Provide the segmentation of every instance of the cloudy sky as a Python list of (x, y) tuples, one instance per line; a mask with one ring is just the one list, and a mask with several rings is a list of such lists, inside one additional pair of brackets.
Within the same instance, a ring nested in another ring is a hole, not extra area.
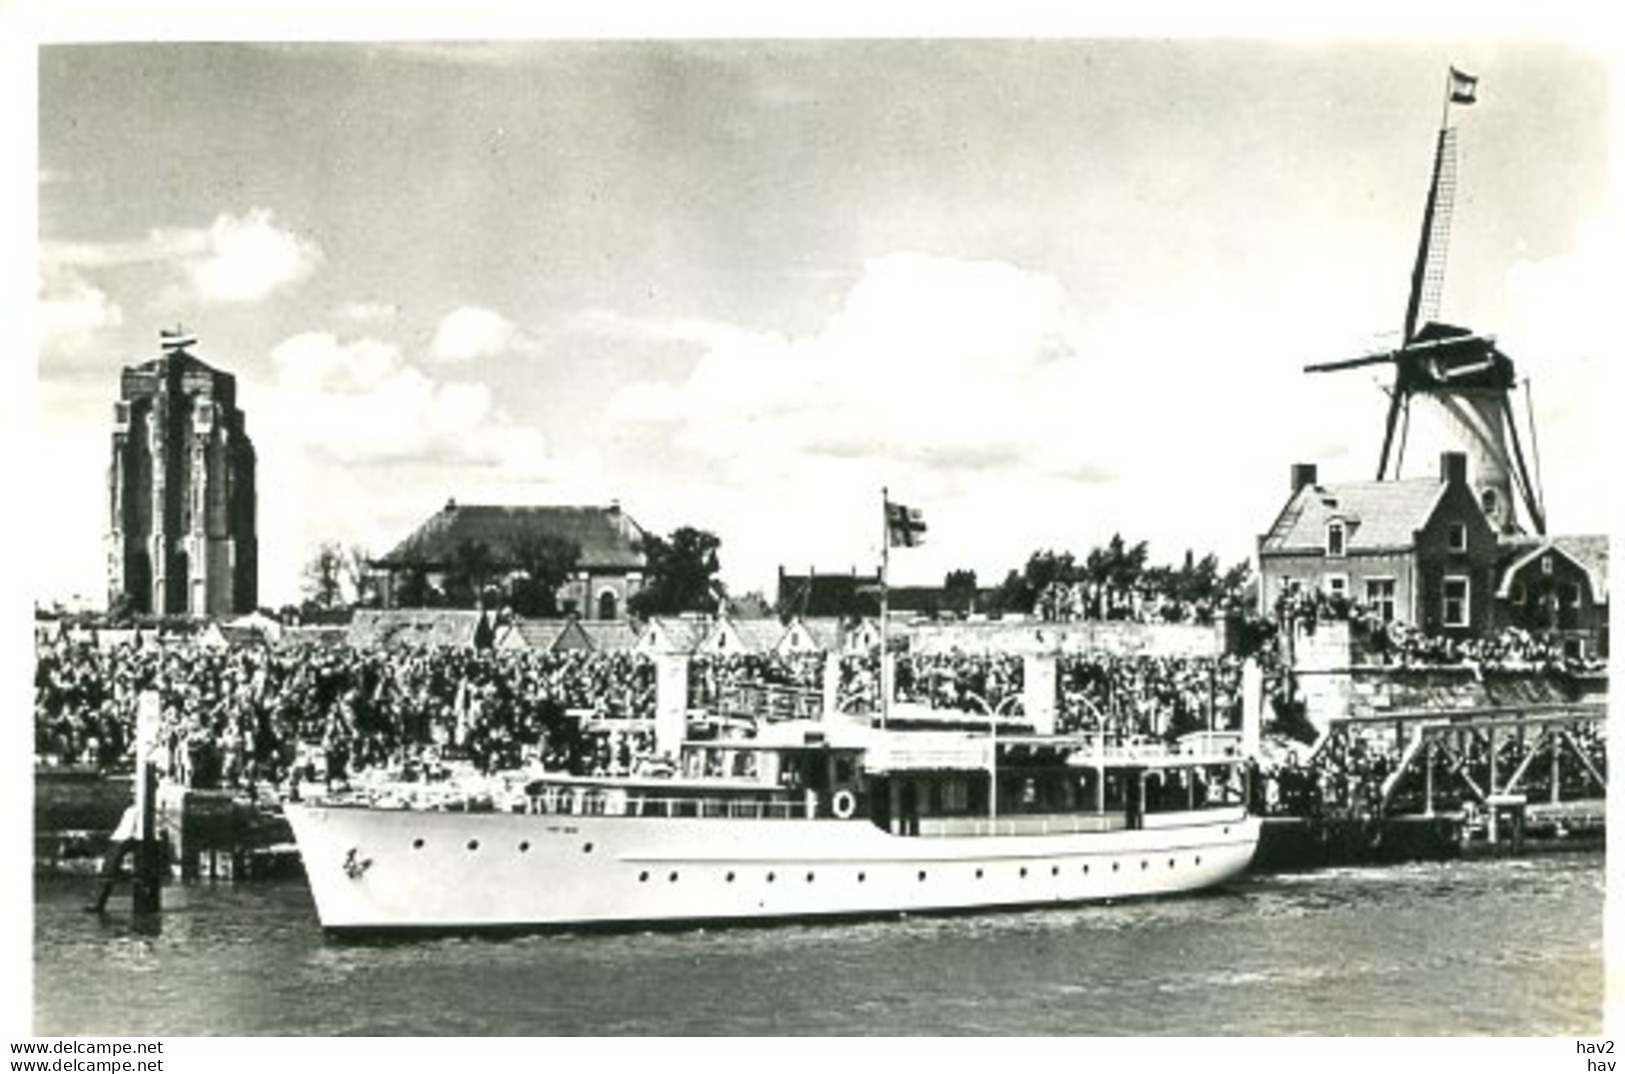
[[(1242, 559), (1283, 499), (1291, 462), (1316, 460), (1327, 480), (1373, 476), (1386, 402), (1378, 372), (1306, 377), (1300, 367), (1396, 342), (1449, 64), (1479, 75), (1479, 103), (1451, 112), (1461, 139), (1461, 177), (1442, 318), (1494, 334), (1530, 378), (1550, 521), (1561, 532), (1605, 529), (1606, 338), (1602, 324), (1622, 274), (1610, 244), (1610, 66), (1575, 43), (1514, 36), (1417, 40), (1296, 36), (1291, 39), (572, 41), (447, 44), (52, 44), (38, 56), (38, 460), (60, 521), (41, 551), (36, 597), (104, 596), (105, 475), (118, 369), (155, 355), (159, 330), (180, 323), (199, 337), (198, 357), (234, 374), (260, 460), (261, 599), (297, 600), (301, 566), (324, 539), (385, 551), (450, 497), (466, 503), (621, 503), (650, 530), (693, 524), (720, 534), (729, 587), (771, 592), (776, 568), (870, 569), (878, 559), (880, 488), (926, 512), (931, 543), (894, 558), (894, 580), (927, 584), (964, 565), (992, 583), (1038, 547), (1085, 550), (1119, 530), (1169, 561), (1190, 548)], [(1436, 447), (1418, 420), (1406, 473), (1432, 470)]]

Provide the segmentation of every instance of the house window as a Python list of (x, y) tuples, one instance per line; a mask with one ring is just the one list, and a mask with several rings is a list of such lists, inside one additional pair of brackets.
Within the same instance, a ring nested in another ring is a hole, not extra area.
[(1349, 582), (1347, 574), (1334, 574), (1324, 576), (1325, 589), (1328, 595), (1334, 599), (1347, 600), (1349, 593)]
[(1447, 533), (1449, 550), (1453, 552), (1465, 552), (1467, 548), (1467, 528), (1464, 522), (1451, 522), (1448, 527)]
[(1541, 557), (1541, 572), (1545, 575), (1551, 575), (1553, 572), (1553, 558), (1549, 553)]
[(1484, 513), (1492, 519), (1497, 517), (1499, 502), (1496, 490), (1492, 487), (1487, 487), (1482, 490), (1481, 497), (1481, 502)]
[(1326, 555), (1340, 557), (1345, 554), (1345, 527), (1343, 522), (1339, 521), (1328, 522), (1326, 533)]
[(603, 590), (598, 597), (598, 620), (613, 620), (617, 618), (617, 612), (618, 604), (616, 594), (610, 590)]
[(1516, 581), (1511, 585), (1509, 598), (1512, 605), (1521, 606), (1526, 602), (1526, 591), (1524, 583), (1520, 581)]
[(1457, 628), (1469, 626), (1469, 579), (1462, 575), (1448, 575), (1443, 578), (1442, 593), (1442, 621), (1444, 626)]
[(1372, 578), (1365, 581), (1365, 601), (1373, 610), (1379, 614), (1383, 622), (1391, 622), (1395, 617), (1395, 580), (1391, 578)]

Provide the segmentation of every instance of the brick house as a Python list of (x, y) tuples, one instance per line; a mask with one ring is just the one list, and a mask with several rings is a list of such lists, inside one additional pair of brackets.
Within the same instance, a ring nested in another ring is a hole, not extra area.
[(1496, 595), (1500, 622), (1556, 641), (1572, 656), (1591, 658), (1607, 658), (1609, 637), (1608, 568), (1608, 538), (1599, 534), (1530, 540), (1508, 547)]
[(575, 568), (556, 593), (560, 613), (588, 620), (624, 620), (628, 600), (643, 587), (647, 563), (642, 547), (645, 531), (618, 506), (502, 506), (460, 505), (451, 500), (385, 556), (373, 561), (372, 567), (381, 574), (381, 593), (385, 607), (397, 607), (405, 574), (420, 571), (431, 590), (442, 587), (462, 548), (468, 544), (484, 545), (491, 557), (494, 583), (510, 583), (519, 576), (517, 550), (536, 537), (559, 537), (572, 543), (580, 550)]
[(1496, 623), (1496, 594), (1504, 548), (1467, 479), (1465, 454), (1442, 453), (1438, 476), (1400, 480), (1320, 484), (1314, 464), (1293, 466), (1290, 496), (1269, 530), (1258, 540), (1259, 613), (1269, 615), (1283, 592), (1294, 589), (1372, 606), (1386, 619), (1409, 624), (1435, 634), (1467, 636), (1483, 632)]

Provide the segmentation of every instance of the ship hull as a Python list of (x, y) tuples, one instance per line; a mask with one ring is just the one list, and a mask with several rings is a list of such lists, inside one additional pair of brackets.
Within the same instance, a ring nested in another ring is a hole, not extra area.
[(321, 925), (333, 935), (649, 927), (961, 912), (1173, 894), (1217, 885), (1245, 871), (1256, 848), (1260, 822), (1239, 807), (1150, 816), (1143, 828), (1044, 834), (933, 836), (897, 836), (864, 821), (813, 819), (650, 818), (392, 810), (358, 807), (289, 805), (285, 808), (298, 843)]

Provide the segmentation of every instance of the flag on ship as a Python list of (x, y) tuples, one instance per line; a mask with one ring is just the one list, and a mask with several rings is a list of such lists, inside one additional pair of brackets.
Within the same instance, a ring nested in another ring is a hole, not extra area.
[(166, 353), (176, 353), (196, 345), (197, 341), (194, 335), (184, 331), (180, 326), (173, 330), (160, 329), (160, 337), (161, 349)]
[(1467, 74), (1451, 66), (1450, 71), (1450, 102), (1456, 104), (1472, 104), (1476, 102), (1477, 76)]
[(927, 527), (921, 510), (889, 501), (885, 505), (888, 546), (893, 547), (916, 547), (924, 543)]

